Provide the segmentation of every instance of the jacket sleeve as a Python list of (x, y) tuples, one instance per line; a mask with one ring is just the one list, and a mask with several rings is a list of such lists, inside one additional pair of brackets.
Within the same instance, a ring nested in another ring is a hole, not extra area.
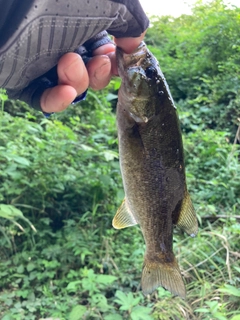
[(108, 32), (118, 38), (125, 37), (137, 37), (147, 29), (149, 25), (149, 21), (140, 4), (138, 0), (112, 0), (111, 1), (120, 4), (119, 9), (116, 20), (112, 24), (108, 30)]
[[(57, 2), (50, 0), (33, 0), (23, 20), (14, 27), (14, 19), (7, 19), (14, 30), (11, 35), (0, 48), (0, 87), (6, 88), (9, 98), (23, 100), (36, 109), (41, 110), (40, 105), (40, 97), (44, 90), (57, 85), (57, 79), (56, 66), (59, 59), (62, 55), (68, 52), (76, 52), (82, 55), (86, 61), (91, 58), (93, 50), (111, 41), (106, 32), (116, 37), (138, 37), (148, 26), (149, 22), (138, 0), (73, 0), (66, 5), (66, 0), (58, 0)], [(20, 5), (21, 1), (15, 1)]]

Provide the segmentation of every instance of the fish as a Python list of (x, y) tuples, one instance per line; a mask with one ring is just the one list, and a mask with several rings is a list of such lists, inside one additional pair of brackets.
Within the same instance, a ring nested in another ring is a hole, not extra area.
[(114, 229), (120, 229), (139, 224), (146, 245), (141, 280), (141, 287), (144, 295), (150, 294), (156, 289), (161, 286), (175, 295), (186, 298), (186, 290), (178, 263), (173, 252), (173, 228), (177, 226), (194, 238), (198, 231), (198, 224), (196, 214), (186, 184), (183, 145), (178, 114), (167, 83), (157, 60), (144, 43), (142, 42), (133, 54), (125, 54), (119, 47), (116, 51), (116, 55), (119, 75), (121, 79), (121, 85), (118, 92), (118, 100), (116, 113), (119, 150), (119, 159), (125, 197), (112, 222)]

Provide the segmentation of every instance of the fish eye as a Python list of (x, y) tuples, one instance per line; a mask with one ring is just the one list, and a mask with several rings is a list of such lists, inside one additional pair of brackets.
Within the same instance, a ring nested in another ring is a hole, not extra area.
[(148, 79), (149, 77), (150, 79), (154, 76), (155, 72), (156, 72), (154, 67), (151, 66), (149, 67), (145, 70), (145, 73)]

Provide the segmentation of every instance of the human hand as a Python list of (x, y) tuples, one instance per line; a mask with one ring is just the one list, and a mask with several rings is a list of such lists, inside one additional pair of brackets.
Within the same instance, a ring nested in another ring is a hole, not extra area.
[[(80, 55), (76, 53), (67, 53), (60, 58), (57, 68), (58, 78), (58, 85), (52, 88), (46, 89), (42, 95), (40, 102), (42, 110), (47, 113), (58, 112), (62, 111), (78, 96), (85, 92), (89, 86), (95, 90), (99, 90), (107, 86), (112, 76), (117, 75), (117, 69), (114, 44), (109, 43), (100, 47), (93, 51), (93, 58), (85, 65)], [(134, 38), (116, 38), (115, 41), (116, 45), (120, 47), (127, 53), (133, 52), (144, 38), (145, 32), (138, 37)]]

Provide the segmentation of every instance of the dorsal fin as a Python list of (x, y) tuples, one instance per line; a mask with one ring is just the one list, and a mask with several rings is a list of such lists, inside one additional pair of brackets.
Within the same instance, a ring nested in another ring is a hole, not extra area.
[(113, 220), (112, 224), (115, 229), (120, 229), (131, 226), (135, 225), (138, 223), (130, 210), (129, 206), (128, 206), (126, 198), (125, 198), (122, 203), (117, 212)]

